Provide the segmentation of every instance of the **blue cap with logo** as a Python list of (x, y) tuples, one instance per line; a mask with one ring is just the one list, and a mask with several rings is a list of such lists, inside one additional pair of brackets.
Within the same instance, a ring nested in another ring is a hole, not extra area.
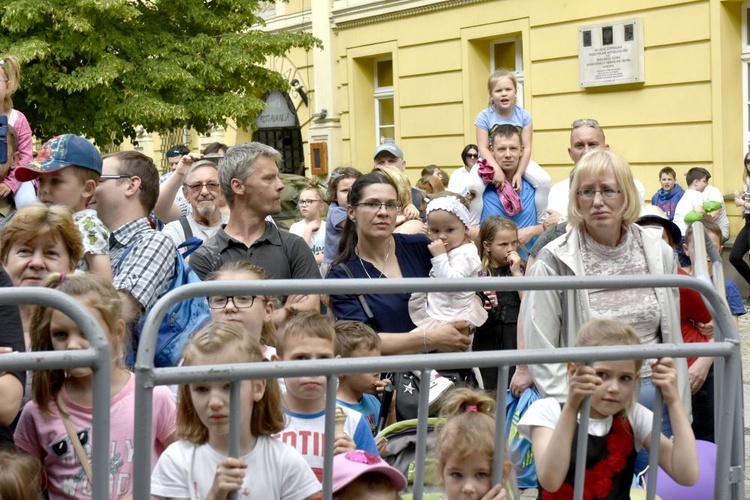
[(24, 182), (36, 179), (39, 175), (53, 172), (71, 166), (76, 166), (88, 169), (101, 174), (103, 161), (100, 152), (90, 141), (83, 137), (72, 134), (64, 134), (50, 139), (39, 151), (34, 162), (24, 166), (16, 167), (16, 177), (19, 181)]

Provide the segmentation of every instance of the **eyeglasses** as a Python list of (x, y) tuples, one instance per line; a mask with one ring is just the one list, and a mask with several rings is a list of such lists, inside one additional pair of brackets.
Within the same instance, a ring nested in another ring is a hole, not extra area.
[(220, 186), (218, 182), (208, 181), (210, 182), (201, 183), (201, 182), (190, 184), (185, 186), (191, 193), (197, 195), (202, 192), (204, 187), (209, 191), (214, 192), (218, 192)]
[(134, 177), (128, 174), (104, 174), (99, 177), (99, 181), (97, 182), (101, 183), (107, 180), (116, 179), (121, 179), (130, 178)]
[(397, 202), (385, 202), (385, 203), (373, 201), (369, 201), (353, 205), (373, 212), (381, 211), (379, 210), (384, 209), (389, 212), (395, 212), (401, 209), (402, 205)]
[(623, 192), (621, 189), (605, 188), (600, 190), (592, 189), (580, 189), (576, 192), (578, 196), (583, 199), (592, 199), (595, 197), (596, 193), (600, 193), (603, 198), (611, 199), (616, 197)]
[(593, 119), (576, 119), (571, 125), (573, 129), (580, 128), (584, 126), (592, 128), (600, 128), (600, 125), (597, 120)]
[(298, 204), (300, 205), (298, 206), (309, 206), (320, 201), (322, 200), (318, 200), (304, 199), (306, 200), (300, 199)]
[(252, 307), (256, 298), (266, 301), (266, 297), (261, 295), (254, 296), (254, 295), (247, 296), (214, 296), (208, 297), (209, 308), (214, 309), (224, 309), (231, 300), (234, 307), (238, 309), (244, 309)]
[(474, 158), (478, 158), (478, 154), (473, 154), (469, 153), (465, 155), (467, 156), (466, 157)]

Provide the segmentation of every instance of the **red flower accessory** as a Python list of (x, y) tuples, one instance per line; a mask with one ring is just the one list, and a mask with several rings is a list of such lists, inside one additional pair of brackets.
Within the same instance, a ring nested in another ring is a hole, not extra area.
[[(611, 492), (613, 485), (613, 478), (627, 466), (627, 458), (634, 452), (634, 440), (631, 426), (626, 416), (613, 417), (612, 429), (608, 436), (606, 446), (608, 454), (592, 467), (586, 470), (585, 479), (584, 500), (601, 500), (607, 498)], [(564, 482), (556, 492), (550, 492), (542, 489), (542, 500), (567, 500), (573, 498), (574, 490), (572, 483)], [(572, 470), (575, 464), (570, 464)]]

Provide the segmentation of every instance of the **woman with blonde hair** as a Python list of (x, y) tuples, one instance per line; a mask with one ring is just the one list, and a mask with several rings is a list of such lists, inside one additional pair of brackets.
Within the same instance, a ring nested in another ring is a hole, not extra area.
[[(527, 276), (602, 276), (675, 274), (677, 269), (673, 251), (657, 231), (645, 230), (635, 223), (641, 213), (638, 194), (629, 165), (622, 156), (609, 150), (594, 150), (580, 159), (571, 183), (568, 216), (572, 229), (541, 249)], [(591, 319), (605, 318), (619, 320), (633, 327), (642, 344), (681, 343), (678, 288), (629, 288), (625, 289), (538, 290), (527, 291), (522, 304), (523, 331), (526, 348), (549, 348), (574, 346), (577, 332)], [(565, 402), (567, 391), (567, 377), (564, 363), (529, 366), (533, 380), (543, 397), (554, 397), (560, 402)], [(649, 409), (653, 408), (654, 389), (651, 383), (651, 366), (645, 363), (640, 374), (642, 382), (640, 402)], [(685, 359), (677, 359), (675, 363), (679, 377), (681, 396), (690, 414), (690, 391)], [(662, 430), (667, 436), (671, 435), (671, 427), (666, 410)]]

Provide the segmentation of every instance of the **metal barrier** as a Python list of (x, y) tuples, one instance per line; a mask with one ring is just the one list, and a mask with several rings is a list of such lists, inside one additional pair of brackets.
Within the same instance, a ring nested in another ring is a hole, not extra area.
[[(134, 465), (134, 499), (149, 499), (152, 429), (151, 396), (155, 385), (186, 383), (197, 380), (233, 382), (230, 421), (238, 421), (237, 392), (238, 380), (325, 375), (328, 381), (326, 409), (323, 499), (331, 498), (335, 396), (335, 377), (340, 374), (413, 370), (453, 370), (465, 367), (501, 367), (498, 388), (505, 388), (507, 381), (507, 365), (534, 364), (568, 361), (587, 362), (597, 360), (642, 359), (664, 357), (707, 356), (725, 360), (715, 368), (718, 417), (715, 428), (726, 430), (717, 435), (715, 498), (744, 499), (744, 442), (742, 428), (741, 356), (739, 336), (725, 304), (706, 279), (674, 275), (652, 276), (481, 278), (458, 280), (425, 278), (392, 280), (265, 280), (238, 282), (210, 282), (187, 285), (169, 293), (157, 302), (145, 321), (136, 361), (136, 392), (135, 396), (136, 430)], [(626, 351), (617, 346), (555, 349), (385, 356), (378, 359), (366, 358), (217, 365), (174, 368), (153, 368), (156, 333), (163, 317), (170, 305), (192, 297), (216, 295), (280, 295), (316, 293), (331, 294), (445, 292), (492, 289), (500, 291), (517, 291), (551, 289), (620, 289), (645, 287), (681, 287), (695, 289), (704, 296), (716, 326), (715, 342), (702, 344), (666, 344), (634, 346)], [(421, 499), (424, 479), (429, 377), (421, 377), (414, 498)], [(493, 476), (498, 479), (504, 451), (505, 391), (498, 389), (496, 452)], [(649, 482), (648, 498), (653, 498), (656, 474), (652, 474), (653, 480)], [(577, 467), (581, 470), (586, 453), (579, 453)], [(582, 498), (582, 482), (577, 481), (576, 496)], [(651, 451), (652, 464), (658, 452), (658, 443)], [(588, 415), (582, 414), (581, 426), (587, 425)], [(229, 454), (237, 456), (237, 442)]]
[(93, 412), (92, 421), (94, 432), (92, 440), (92, 498), (104, 499), (109, 497), (109, 472), (110, 444), (109, 435), (110, 413), (110, 379), (111, 365), (110, 348), (107, 337), (96, 320), (78, 300), (60, 291), (38, 287), (0, 288), (0, 305), (37, 305), (54, 308), (64, 313), (80, 326), (90, 345), (89, 349), (77, 351), (26, 352), (0, 355), (0, 372), (11, 371), (45, 369), (66, 369), (80, 367), (89, 367), (93, 369)]

